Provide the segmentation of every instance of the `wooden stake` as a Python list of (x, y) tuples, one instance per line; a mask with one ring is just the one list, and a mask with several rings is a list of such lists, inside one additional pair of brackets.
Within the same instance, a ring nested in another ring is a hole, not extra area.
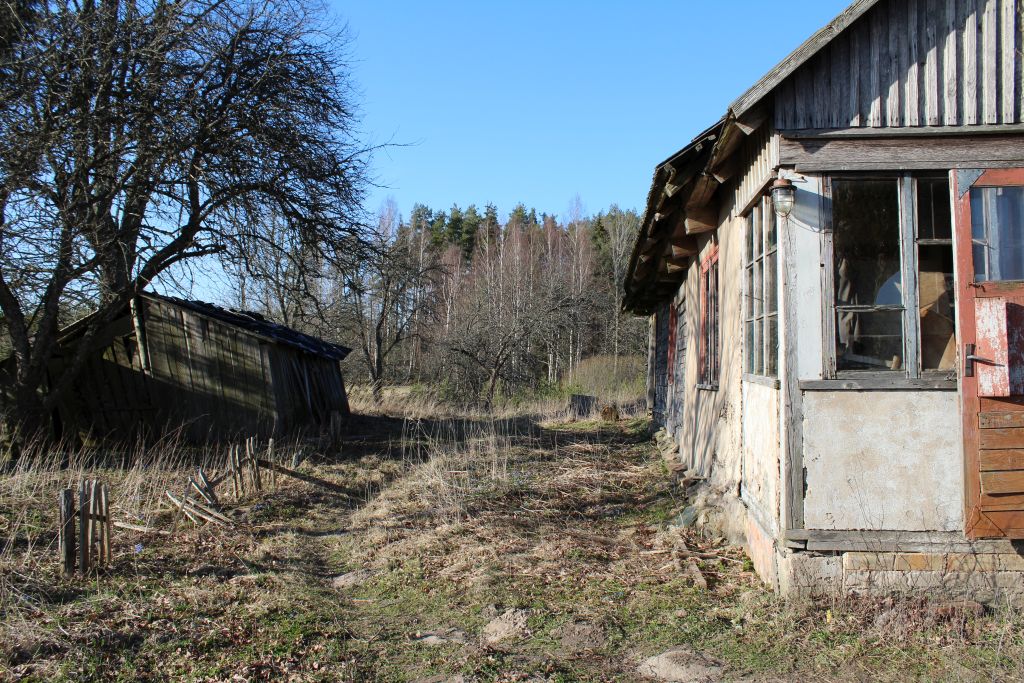
[[(272, 437), (268, 440), (267, 455), (267, 460), (271, 463), (275, 463), (274, 440)], [(275, 468), (270, 468), (270, 483), (273, 491), (277, 492), (277, 478)]]
[(89, 532), (90, 554), (93, 567), (99, 567), (103, 561), (101, 544), (98, 543), (100, 530), (99, 519), (99, 484), (98, 480), (91, 480), (90, 507)]
[(90, 519), (90, 497), (91, 490), (86, 479), (80, 482), (79, 493), (79, 570), (83, 575), (87, 574), (91, 565), (89, 527)]
[(109, 490), (107, 484), (101, 484), (101, 497), (103, 509), (104, 524), (103, 529), (104, 555), (105, 561), (108, 565), (112, 562), (111, 542), (112, 522), (109, 507)]
[(76, 557), (76, 539), (74, 489), (65, 489), (60, 492), (58, 500), (60, 516), (59, 541), (60, 552), (64, 573), (68, 575), (74, 574)]

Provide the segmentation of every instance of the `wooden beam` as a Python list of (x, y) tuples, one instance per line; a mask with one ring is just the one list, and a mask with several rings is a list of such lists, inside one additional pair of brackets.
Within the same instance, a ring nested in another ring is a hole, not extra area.
[(725, 158), (711, 170), (711, 174), (718, 183), (724, 183), (735, 175), (739, 171), (740, 163), (738, 154), (732, 154)]
[(685, 235), (674, 237), (666, 243), (666, 253), (676, 260), (695, 255), (700, 252), (696, 238), (692, 236)]
[(794, 166), (797, 172), (938, 169), (947, 170), (953, 168), (993, 168), (1019, 166), (1024, 158), (1024, 135), (993, 135), (946, 137), (785, 139), (780, 140), (780, 165)]
[(686, 258), (675, 259), (677, 258), (667, 258), (664, 262), (664, 269), (669, 275), (673, 275), (686, 269), (689, 264), (689, 260)]
[(687, 211), (685, 221), (685, 231), (686, 235), (692, 235), (711, 231), (718, 228), (718, 219), (719, 213), (717, 204), (713, 204), (692, 209)]
[(735, 124), (745, 136), (749, 136), (757, 130), (767, 120), (769, 113), (769, 109), (764, 106), (755, 106), (754, 108), (746, 112), (735, 120)]

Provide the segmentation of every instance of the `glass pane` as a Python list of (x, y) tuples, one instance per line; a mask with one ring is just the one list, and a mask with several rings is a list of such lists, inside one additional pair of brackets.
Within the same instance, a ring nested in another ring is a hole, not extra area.
[(758, 375), (763, 374), (762, 343), (762, 320), (758, 319), (753, 322), (753, 342), (751, 346), (751, 353), (753, 357), (753, 366), (752, 373)]
[(754, 361), (755, 357), (754, 350), (755, 343), (753, 323), (752, 321), (748, 321), (745, 326), (746, 328), (746, 356), (747, 354), (745, 369), (748, 374), (754, 374)]
[(900, 273), (900, 237), (897, 182), (891, 179), (877, 180), (846, 180), (838, 179), (833, 181), (833, 215), (835, 278), (835, 301), (837, 305), (902, 305), (902, 289)]
[(902, 370), (903, 364), (902, 311), (885, 311), (856, 312), (839, 309), (837, 313), (836, 338), (836, 346), (837, 370)]
[(769, 251), (775, 248), (777, 244), (777, 218), (772, 206), (770, 199), (765, 202), (766, 211), (765, 212), (765, 250)]
[(753, 254), (752, 258), (758, 258), (762, 252), (762, 242), (763, 238), (762, 233), (762, 224), (761, 211), (756, 206), (752, 213), (754, 219), (753, 222), (752, 238), (753, 242)]
[(954, 366), (956, 352), (954, 310), (953, 250), (951, 245), (921, 245), (918, 250), (919, 260), (919, 300), (922, 368), (926, 370), (951, 370)]
[(922, 178), (917, 180), (917, 207), (918, 235), (919, 239), (952, 239), (952, 229), (949, 188), (947, 178)]
[(765, 374), (772, 377), (776, 377), (778, 373), (778, 320), (777, 316), (772, 316), (767, 319), (766, 362)]
[(754, 287), (753, 266), (751, 265), (746, 270), (746, 276), (747, 280), (746, 285), (745, 318), (752, 318), (754, 314)]
[(777, 251), (766, 254), (764, 261), (764, 300), (765, 312), (769, 314), (777, 312), (777, 292), (776, 281), (777, 267), (776, 263), (777, 257)]
[(758, 261), (753, 264), (752, 276), (753, 288), (753, 316), (756, 317), (762, 315), (763, 309), (762, 274), (763, 261)]
[(971, 189), (972, 229), (974, 240), (975, 281), (1024, 280), (1024, 187), (977, 187)]
[(752, 262), (753, 258), (754, 224), (757, 219), (757, 210), (755, 209), (748, 215), (747, 222), (746, 258), (746, 263)]

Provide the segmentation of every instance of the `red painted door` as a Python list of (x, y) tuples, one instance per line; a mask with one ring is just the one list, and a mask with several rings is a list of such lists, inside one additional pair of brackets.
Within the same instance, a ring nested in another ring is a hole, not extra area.
[(965, 531), (969, 538), (1024, 538), (1024, 169), (1001, 169), (982, 171), (959, 170), (951, 174), (956, 216), (957, 306), (959, 327), (961, 390), (965, 472)]

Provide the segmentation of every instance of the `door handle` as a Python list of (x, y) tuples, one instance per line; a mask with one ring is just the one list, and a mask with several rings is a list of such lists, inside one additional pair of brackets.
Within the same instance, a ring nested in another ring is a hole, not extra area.
[(995, 367), (1005, 367), (1004, 364), (998, 363), (994, 360), (978, 356), (974, 354), (977, 345), (973, 344), (965, 344), (964, 369), (964, 377), (974, 377), (974, 363), (976, 362)]

